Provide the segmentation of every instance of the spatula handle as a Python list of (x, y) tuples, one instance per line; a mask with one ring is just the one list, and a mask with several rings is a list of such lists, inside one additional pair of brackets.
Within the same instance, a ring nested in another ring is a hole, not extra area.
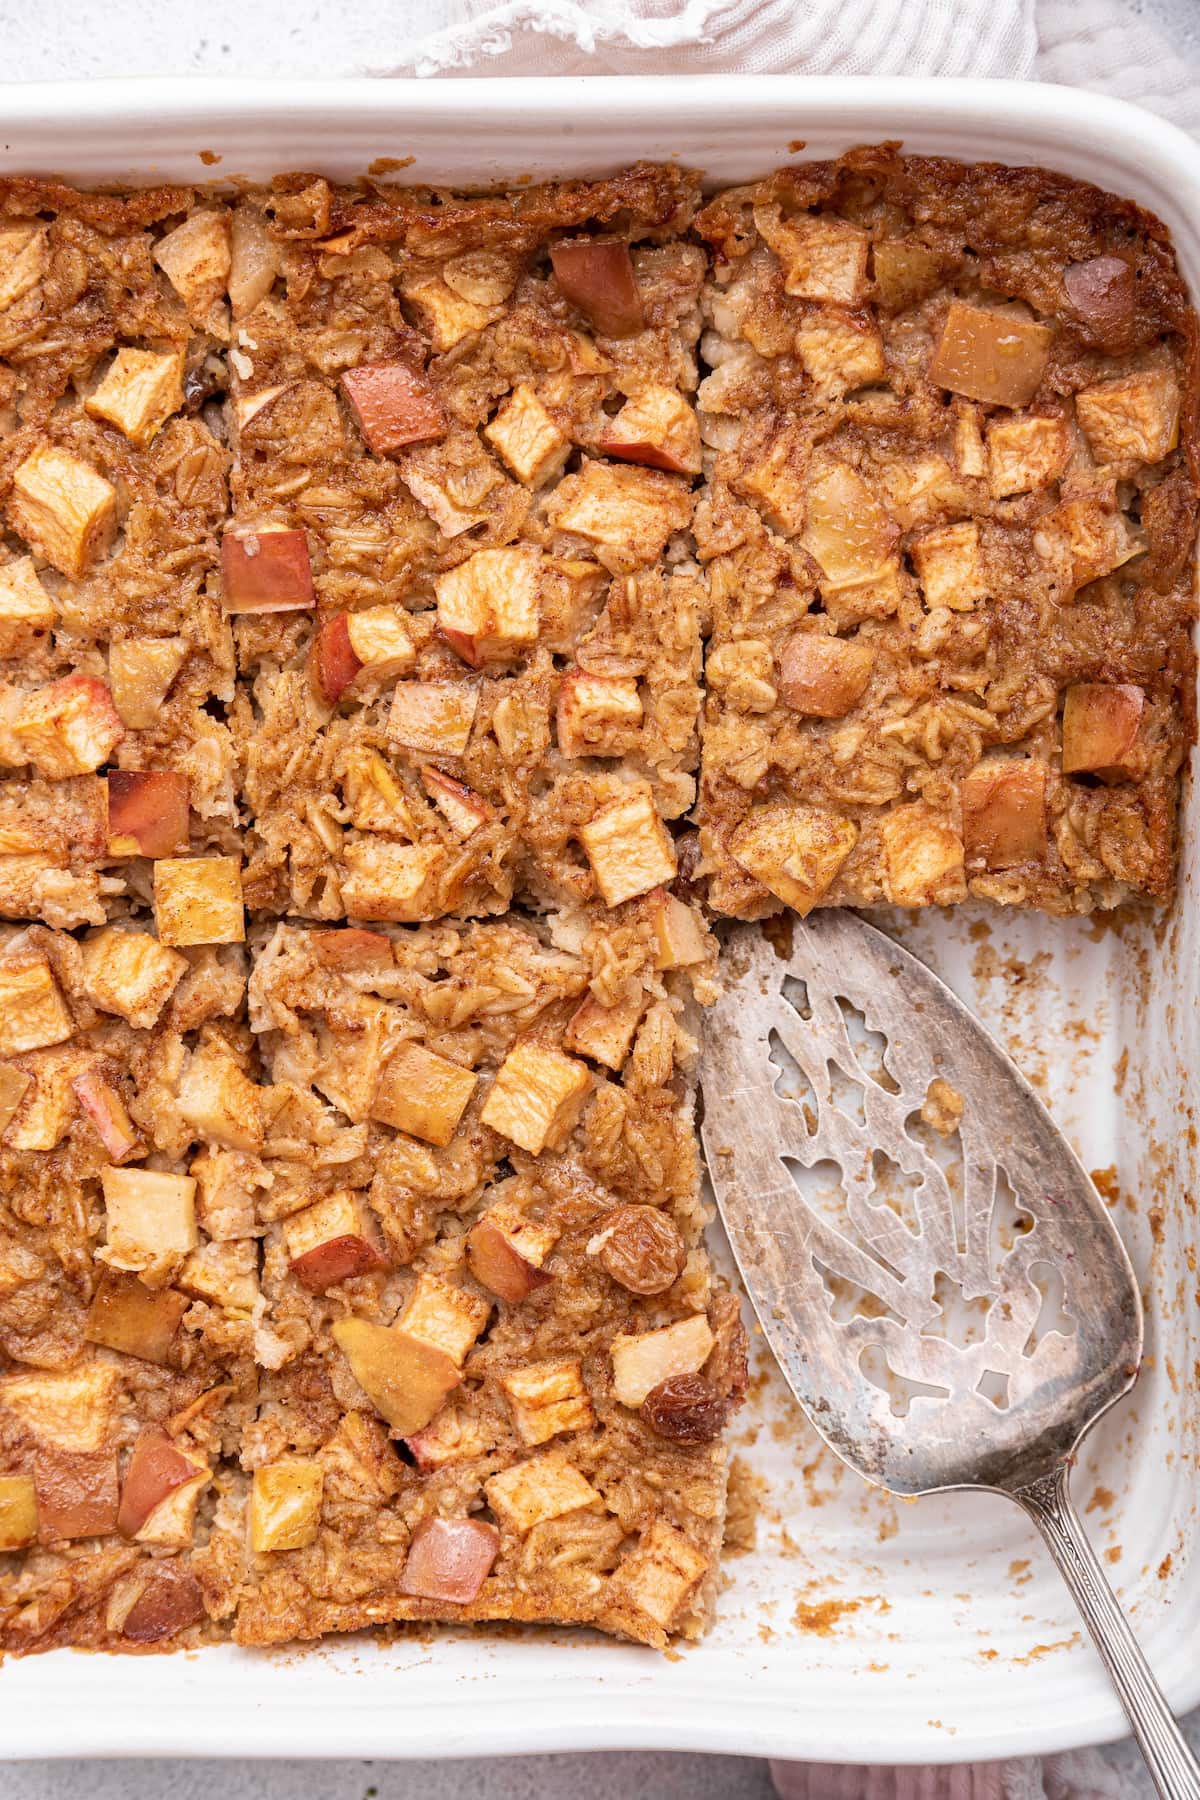
[(1036, 1523), (1074, 1598), (1122, 1702), (1151, 1775), (1163, 1800), (1200, 1800), (1200, 1766), (1190, 1750), (1093, 1551), (1068, 1495), (1066, 1464), (1061, 1464), (1050, 1474), (1010, 1494)]

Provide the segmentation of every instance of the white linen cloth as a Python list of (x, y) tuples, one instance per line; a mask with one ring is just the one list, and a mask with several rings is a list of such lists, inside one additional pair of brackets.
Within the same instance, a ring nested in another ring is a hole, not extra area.
[[(713, 73), (901, 74), (1043, 79), (1098, 89), (1145, 105), (1186, 128), (1200, 133), (1200, 7), (1192, 0), (498, 0), (436, 0), (438, 24), (398, 59), (372, 73), (438, 76)], [(955, 1768), (874, 1769), (775, 1763), (772, 1770), (781, 1800), (1150, 1800), (1152, 1789), (1131, 1744), (1107, 1750)], [(1192, 1733), (1200, 1741), (1200, 1715)]]

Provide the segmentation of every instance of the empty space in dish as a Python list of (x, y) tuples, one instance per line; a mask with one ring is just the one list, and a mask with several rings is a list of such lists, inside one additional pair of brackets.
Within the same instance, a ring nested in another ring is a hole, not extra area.
[[(759, 1342), (754, 1397), (734, 1430), (735, 1503), (753, 1492), (757, 1547), (729, 1557), (718, 1625), (702, 1645), (673, 1660), (578, 1633), (440, 1631), (261, 1655), (221, 1647), (191, 1658), (31, 1657), (0, 1670), (5, 1754), (455, 1755), (578, 1748), (668, 1747), (858, 1761), (964, 1759), (1043, 1750), (1121, 1734), (1124, 1721), (1058, 1578), (1027, 1524), (1002, 1499), (972, 1494), (902, 1504), (863, 1488), (805, 1426)], [(388, 178), (482, 185), (510, 178), (606, 172), (632, 160), (678, 157), (721, 184), (763, 173), (799, 152), (812, 157), (891, 137), (913, 151), (1042, 163), (1140, 199), (1168, 221), (1194, 294), (1200, 284), (1200, 152), (1179, 134), (1133, 110), (1083, 95), (1011, 84), (710, 78), (686, 81), (459, 82), (438, 84), (130, 83), (9, 89), (0, 166), (99, 184), (267, 175), (296, 167), (351, 177), (380, 157), (414, 160)], [(979, 909), (879, 919), (957, 988), (1016, 1058), (1099, 1181), (1138, 1268), (1147, 1307), (1147, 1364), (1137, 1390), (1092, 1436), (1073, 1478), (1073, 1492), (1159, 1676), (1179, 1707), (1200, 1699), (1190, 1622), (1200, 1598), (1193, 1383), (1198, 1354), (1196, 1140), (1192, 1106), (1197, 1057), (1196, 800), (1188, 794), (1179, 900), (1170, 917), (1062, 921)]]

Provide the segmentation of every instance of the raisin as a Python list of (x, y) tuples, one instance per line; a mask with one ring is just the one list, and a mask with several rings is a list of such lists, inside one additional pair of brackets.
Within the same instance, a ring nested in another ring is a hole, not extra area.
[(728, 1412), (728, 1402), (705, 1375), (692, 1373), (670, 1377), (653, 1388), (642, 1403), (641, 1415), (658, 1435), (680, 1445), (698, 1445), (712, 1442), (720, 1435)]
[(634, 1294), (645, 1296), (660, 1294), (672, 1285), (682, 1271), (686, 1258), (686, 1249), (678, 1230), (667, 1215), (650, 1205), (622, 1205), (609, 1215), (597, 1240), (595, 1252), (601, 1265), (612, 1278)]

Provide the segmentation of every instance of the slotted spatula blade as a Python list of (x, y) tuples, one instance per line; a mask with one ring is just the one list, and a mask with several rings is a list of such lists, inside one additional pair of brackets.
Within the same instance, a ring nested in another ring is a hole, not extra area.
[(1132, 1265), (1100, 1197), (1044, 1106), (1005, 1053), (948, 988), (907, 951), (851, 913), (832, 910), (790, 923), (791, 945), (755, 926), (731, 929), (726, 946), (724, 993), (707, 1018), (702, 1066), (703, 1137), (708, 1167), (734, 1254), (767, 1338), (796, 1397), (828, 1444), (865, 1479), (909, 1496), (963, 1486), (1005, 1492), (1034, 1517), (1070, 1586), (1116, 1684), (1161, 1792), (1180, 1799), (1200, 1796), (1200, 1774), (1109, 1589), (1066, 1494), (1066, 1469), (1082, 1435), (1135, 1381), (1142, 1352), (1142, 1306)]

